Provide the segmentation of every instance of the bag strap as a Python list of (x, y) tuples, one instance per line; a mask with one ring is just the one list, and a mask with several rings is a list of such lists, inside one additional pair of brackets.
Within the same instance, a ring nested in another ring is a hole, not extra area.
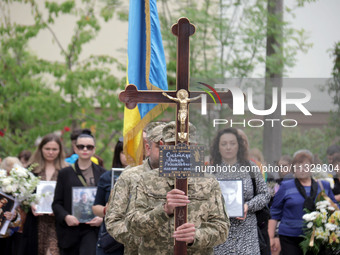
[(255, 173), (253, 171), (248, 172), (250, 173), (251, 178), (253, 186), (253, 188), (254, 198), (257, 194), (256, 188)]
[(86, 187), (88, 186), (83, 175), (82, 175), (80, 171), (77, 171), (75, 164), (73, 163), (71, 166), (79, 179), (83, 186)]

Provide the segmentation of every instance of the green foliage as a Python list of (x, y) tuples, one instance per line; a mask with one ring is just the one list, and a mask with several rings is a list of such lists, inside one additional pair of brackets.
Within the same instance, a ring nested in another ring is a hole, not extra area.
[[(123, 69), (124, 67), (111, 56), (91, 56), (85, 59), (82, 53), (85, 45), (95, 40), (100, 28), (101, 19), (107, 21), (112, 17), (118, 1), (102, 1), (100, 7), (93, 0), (74, 1), (70, 0), (62, 1), (46, 1), (44, 6), (39, 5), (36, 1), (29, 1), (32, 17), (35, 23), (28, 25), (18, 24), (12, 21), (8, 11), (13, 3), (25, 5), (26, 2), (13, 0), (0, 4), (1, 12), (6, 14), (0, 25), (0, 129), (4, 135), (0, 140), (0, 157), (11, 155), (17, 155), (23, 149), (35, 150), (34, 142), (37, 138), (54, 131), (62, 131), (64, 144), (70, 149), (69, 135), (64, 127), (79, 128), (90, 128), (94, 133), (97, 139), (97, 150), (96, 154), (103, 158), (108, 168), (112, 160), (112, 151), (117, 137), (122, 129), (122, 106), (119, 102), (117, 93), (123, 86), (122, 79), (116, 77), (111, 73), (113, 68)], [(30, 40), (35, 38), (41, 32), (46, 30), (51, 32), (52, 39), (57, 43), (62, 61), (50, 61), (36, 56), (28, 48)], [(75, 28), (73, 34), (68, 39), (69, 43), (65, 48), (52, 29), (52, 25), (59, 19), (63, 19), (65, 15), (73, 15), (76, 21), (71, 25)]]
[(316, 0), (297, 0), (298, 7), (299, 6), (304, 6), (305, 3), (310, 3), (318, 1)]
[[(326, 151), (329, 145), (332, 144), (334, 135), (334, 130), (325, 128), (325, 129), (312, 128), (307, 130), (302, 130), (298, 128), (283, 128), (282, 133), (282, 155), (288, 155), (292, 156), (297, 150), (304, 149), (308, 149), (324, 163), (327, 163)], [(257, 148), (261, 150), (262, 146), (263, 138), (262, 139), (263, 128), (256, 128), (246, 127), (245, 131), (248, 137), (251, 148)]]
[[(92, 128), (97, 138), (97, 152), (107, 164), (112, 157), (111, 142), (118, 134), (122, 127), (122, 107), (115, 92), (123, 87), (124, 82), (111, 74), (113, 68), (123, 69), (125, 65), (121, 65), (112, 56), (94, 56), (84, 59), (83, 54), (84, 46), (95, 40), (100, 28), (101, 20), (108, 21), (116, 14), (122, 21), (127, 21), (128, 16), (126, 11), (116, 9), (121, 3), (116, 0), (80, 0), (46, 1), (43, 7), (35, 1), (9, 0), (0, 4), (4, 16), (0, 25), (0, 130), (4, 130), (5, 136), (0, 138), (0, 156), (15, 155), (22, 149), (34, 149), (34, 141), (37, 137), (56, 130), (64, 130), (64, 126)], [(158, 0), (163, 40), (166, 52), (169, 88), (174, 89), (176, 78), (176, 56), (177, 50), (176, 39), (169, 29), (181, 16), (188, 16), (191, 22), (197, 26), (196, 34), (191, 38), (190, 57), (190, 72), (192, 77), (204, 77), (213, 82), (218, 80), (222, 81), (228, 77), (246, 77), (257, 76), (256, 68), (264, 65), (266, 61), (265, 42), (267, 34), (267, 0), (252, 1), (244, 0), (221, 1), (205, 0), (200, 2), (190, 1)], [(288, 23), (282, 23), (284, 34), (281, 44), (285, 46), (284, 50), (276, 48), (277, 54), (267, 61), (274, 71), (280, 62), (285, 66), (293, 65), (297, 50), (308, 49), (304, 31), (292, 30)], [(28, 43), (43, 31), (49, 31), (58, 47), (63, 61), (50, 61), (38, 57), (28, 49)], [(64, 46), (53, 31), (52, 26), (66, 15), (76, 18), (75, 24), (70, 24), (75, 30), (68, 40), (68, 44)], [(30, 6), (33, 22), (30, 26), (11, 22), (8, 10), (12, 3)], [(231, 110), (226, 109), (220, 112), (222, 119), (229, 115)], [(69, 148), (67, 132), (64, 136), (64, 141)], [(288, 47), (288, 41), (296, 43)], [(259, 142), (262, 136), (257, 135)], [(275, 34), (275, 30), (269, 32)]]
[(328, 83), (327, 85), (329, 94), (332, 98), (333, 104), (337, 105), (337, 110), (331, 113), (331, 119), (330, 121), (331, 125), (335, 127), (337, 136), (338, 135), (340, 135), (340, 121), (339, 123), (340, 115), (340, 42), (336, 42), (333, 53), (334, 61), (334, 65), (332, 73), (332, 78)]
[(104, 20), (107, 21), (111, 19), (116, 11), (117, 7), (120, 4), (118, 0), (101, 0), (106, 4), (101, 8), (100, 12), (101, 18), (102, 16)]
[(282, 136), (282, 154), (288, 154), (292, 156), (295, 151), (302, 149), (307, 149), (311, 151), (315, 155), (317, 155), (322, 162), (327, 163), (326, 152), (329, 145), (332, 144), (332, 140), (334, 136), (334, 132), (329, 129), (321, 129), (313, 128), (308, 130), (302, 131), (300, 129), (292, 128), (284, 128)]
[[(168, 58), (167, 66), (170, 84), (174, 86), (176, 69), (176, 38), (168, 28), (177, 21), (177, 17), (185, 16), (198, 28), (190, 41), (190, 72), (192, 77), (201, 77), (218, 79), (222, 80), (227, 78), (265, 76), (264, 67), (262, 75), (258, 73), (258, 66), (264, 66), (267, 60), (267, 65), (274, 73), (277, 69), (281, 70), (294, 65), (297, 51), (306, 51), (311, 45), (306, 42), (306, 34), (304, 30), (294, 30), (289, 23), (282, 21), (276, 16), (268, 14), (267, 5), (267, 0), (248, 1), (244, 0), (223, 1), (205, 0), (199, 3), (192, 1), (183, 1), (181, 2), (164, 0), (159, 3), (159, 8), (162, 31), (162, 35)], [(275, 53), (269, 59), (266, 55), (266, 39), (268, 35), (280, 34), (282, 30), (283, 36), (279, 38), (279, 47), (274, 48)], [(293, 10), (286, 9), (286, 15), (293, 15)], [(272, 26), (267, 26), (269, 21)]]

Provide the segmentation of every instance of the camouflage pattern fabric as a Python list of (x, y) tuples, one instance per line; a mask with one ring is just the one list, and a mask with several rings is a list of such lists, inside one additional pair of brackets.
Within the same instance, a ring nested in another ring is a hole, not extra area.
[[(163, 127), (162, 132), (163, 141), (168, 143), (175, 142), (176, 140), (176, 123), (175, 121), (171, 121)], [(196, 128), (193, 124), (189, 122), (189, 142), (192, 143), (197, 143), (196, 136)]]
[(108, 233), (121, 243), (124, 244), (124, 254), (131, 255), (138, 254), (138, 246), (140, 242), (140, 238), (133, 235), (129, 233), (126, 227), (124, 222), (130, 200), (131, 192), (137, 181), (142, 173), (151, 169), (149, 165), (148, 160), (144, 160), (143, 164), (138, 166), (127, 169), (124, 170), (118, 179), (111, 193), (109, 198), (107, 210), (105, 218), (105, 222)]
[(165, 125), (165, 124), (161, 122), (156, 122), (159, 123), (147, 132), (147, 140), (150, 142), (158, 143), (162, 138), (162, 134), (163, 128)]
[[(152, 254), (163, 255), (173, 254), (174, 239), (172, 237), (174, 230), (174, 217), (166, 214), (163, 207), (166, 200), (166, 194), (174, 188), (175, 179), (159, 177), (158, 169), (143, 173), (132, 193), (129, 209), (125, 222), (128, 230), (133, 234), (142, 237), (138, 252), (142, 255), (148, 255)], [(224, 202), (218, 182), (215, 178), (188, 178), (188, 193), (190, 202), (188, 205), (188, 223), (195, 223), (196, 231), (196, 236), (193, 244), (188, 247), (188, 255), (206, 255), (213, 254), (213, 247), (226, 241), (228, 234), (230, 223), (224, 207)]]

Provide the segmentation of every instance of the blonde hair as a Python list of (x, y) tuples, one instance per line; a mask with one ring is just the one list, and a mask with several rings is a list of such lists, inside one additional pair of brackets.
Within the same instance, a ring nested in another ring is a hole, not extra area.
[(4, 158), (2, 162), (0, 164), (0, 168), (5, 170), (9, 172), (13, 167), (16, 163), (17, 164), (21, 166), (22, 166), (22, 164), (18, 158), (16, 157), (9, 156), (5, 158)]
[(261, 163), (264, 163), (265, 162), (264, 157), (261, 151), (257, 148), (252, 148), (249, 153), (251, 158), (253, 158)]
[(33, 172), (37, 174), (41, 172), (45, 169), (45, 160), (43, 156), (42, 149), (48, 142), (55, 141), (59, 146), (59, 153), (57, 157), (54, 162), (54, 167), (55, 165), (56, 170), (59, 170), (69, 165), (65, 162), (65, 155), (62, 143), (60, 137), (52, 133), (52, 134), (45, 135), (38, 146), (38, 147), (29, 160), (28, 165), (35, 163), (39, 164), (33, 169)]

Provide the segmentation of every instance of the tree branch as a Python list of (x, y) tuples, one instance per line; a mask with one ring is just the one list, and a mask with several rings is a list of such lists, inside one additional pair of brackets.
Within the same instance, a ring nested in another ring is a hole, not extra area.
[(65, 53), (65, 57), (67, 55), (66, 52), (58, 39), (55, 33), (49, 25), (45, 22), (43, 23), (45, 23), (47, 28), (50, 32), (58, 45), (61, 50), (64, 55)]
[(98, 155), (101, 155), (106, 149), (108, 145), (112, 140), (119, 132), (115, 131), (113, 131), (110, 136), (107, 140), (107, 142), (98, 153)]

